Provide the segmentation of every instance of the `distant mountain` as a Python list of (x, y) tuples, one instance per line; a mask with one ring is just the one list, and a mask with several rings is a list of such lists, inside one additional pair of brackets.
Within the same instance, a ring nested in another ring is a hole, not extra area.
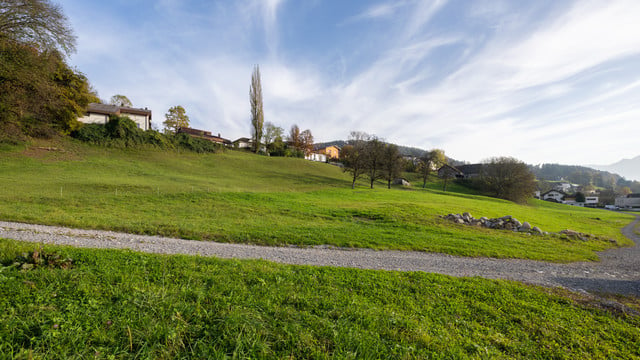
[(640, 156), (636, 156), (635, 158), (629, 159), (624, 159), (620, 161), (610, 165), (592, 165), (593, 168), (618, 174), (624, 177), (628, 180), (640, 181)]

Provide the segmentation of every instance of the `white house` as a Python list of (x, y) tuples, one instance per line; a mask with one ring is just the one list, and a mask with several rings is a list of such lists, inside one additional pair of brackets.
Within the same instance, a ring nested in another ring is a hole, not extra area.
[(542, 200), (553, 201), (561, 203), (567, 195), (567, 194), (561, 191), (557, 190), (551, 190), (546, 192), (541, 195)]
[(322, 162), (327, 162), (327, 156), (326, 154), (316, 153), (314, 152), (307, 155), (305, 155), (305, 159), (313, 161)]
[(90, 103), (84, 116), (79, 118), (78, 121), (90, 124), (94, 123), (101, 124), (107, 124), (110, 115), (126, 116), (136, 123), (139, 128), (145, 131), (151, 129), (151, 122), (152, 114), (151, 110), (138, 108), (124, 107), (106, 104)]
[(585, 203), (584, 201), (585, 206), (597, 206), (599, 203), (599, 197), (597, 196), (586, 196), (585, 199)]
[(640, 193), (632, 193), (634, 194), (629, 194), (625, 196), (617, 197), (615, 200), (615, 205), (620, 208), (640, 208)]

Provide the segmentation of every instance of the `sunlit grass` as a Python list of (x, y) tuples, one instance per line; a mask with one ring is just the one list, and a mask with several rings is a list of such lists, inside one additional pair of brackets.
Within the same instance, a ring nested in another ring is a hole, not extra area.
[[(262, 261), (243, 261), (196, 257), (141, 254), (128, 251), (76, 249), (65, 247), (45, 246), (0, 239), (0, 353), (7, 358), (40, 358), (53, 359), (86, 358), (400, 358), (637, 358), (640, 354), (640, 323), (637, 317), (603, 310), (583, 303), (577, 293), (567, 297), (510, 282), (468, 278), (460, 279), (431, 274), (280, 265)], [(74, 261), (71, 269), (39, 267), (33, 270), (21, 270), (10, 265), (21, 254), (35, 249), (46, 254), (57, 253)]]
[(0, 219), (7, 220), (180, 237), (190, 239), (275, 245), (312, 245), (329, 244), (337, 246), (430, 251), (459, 255), (522, 258), (558, 261), (598, 260), (595, 252), (613, 246), (609, 241), (570, 241), (552, 237), (536, 237), (508, 232), (465, 227), (440, 220), (439, 215), (468, 212), (477, 217), (494, 217), (511, 215), (552, 233), (568, 228), (617, 240), (619, 246), (631, 243), (620, 234), (620, 228), (630, 221), (630, 216), (612, 212), (533, 201), (527, 206), (461, 192), (441, 192), (437, 183), (424, 190), (417, 184), (409, 190), (398, 187), (388, 190), (382, 184), (372, 190), (363, 185), (351, 191), (348, 176), (335, 166), (288, 158), (271, 158), (235, 151), (205, 155), (146, 150), (123, 150), (84, 146), (76, 143), (66, 143), (64, 152), (10, 149), (0, 153)]

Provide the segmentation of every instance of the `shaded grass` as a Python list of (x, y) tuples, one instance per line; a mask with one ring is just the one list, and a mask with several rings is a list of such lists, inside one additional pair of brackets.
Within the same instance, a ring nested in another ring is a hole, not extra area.
[[(43, 252), (57, 252), (75, 262), (69, 270), (41, 268), (25, 272), (9, 267), (0, 268), (0, 351), (6, 357), (62, 358), (335, 358), (639, 358), (640, 324), (638, 318), (585, 305), (573, 299), (510, 282), (468, 278), (460, 279), (431, 274), (280, 265), (261, 261), (239, 261), (183, 256), (162, 256), (115, 250), (93, 250), (45, 246)], [(0, 239), (0, 262), (6, 267), (21, 253), (32, 250), (37, 245)]]
[(315, 245), (328, 244), (344, 247), (366, 247), (378, 249), (422, 250), (468, 256), (487, 256), (505, 258), (523, 258), (564, 262), (568, 261), (597, 260), (595, 252), (614, 246), (608, 241), (570, 241), (552, 237), (534, 237), (508, 232), (466, 227), (443, 221), (437, 216), (452, 213), (471, 212), (475, 217), (512, 215), (553, 233), (568, 228), (617, 240), (619, 245), (629, 245), (630, 241), (622, 236), (619, 229), (630, 221), (629, 215), (534, 201), (528, 206), (466, 193), (445, 192), (433, 189), (351, 189), (348, 177), (337, 167), (298, 159), (271, 158), (233, 151), (211, 155), (142, 150), (117, 150), (70, 143), (65, 152), (67, 159), (26, 156), (20, 151), (5, 151), (0, 159), (0, 219), (7, 220), (180, 237), (190, 239), (275, 245)]

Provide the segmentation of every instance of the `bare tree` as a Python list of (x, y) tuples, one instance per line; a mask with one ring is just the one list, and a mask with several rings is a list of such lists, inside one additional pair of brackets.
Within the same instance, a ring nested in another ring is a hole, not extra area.
[(352, 189), (355, 189), (355, 182), (365, 173), (367, 168), (366, 157), (366, 151), (367, 153), (366, 144), (370, 137), (367, 133), (352, 131), (350, 135), (350, 138), (347, 145), (345, 145), (340, 153), (340, 159), (344, 166), (343, 171), (351, 174), (352, 180)]
[(391, 189), (391, 184), (394, 179), (400, 176), (403, 166), (402, 157), (397, 146), (393, 144), (386, 144), (384, 148), (383, 157), (383, 166), (382, 170), (384, 175), (384, 177), (387, 181), (388, 189)]
[(76, 38), (60, 6), (47, 0), (0, 0), (0, 38), (9, 39), (20, 43), (36, 45), (42, 51), (60, 51), (68, 55), (75, 52)]
[(434, 149), (424, 153), (422, 157), (419, 160), (418, 170), (422, 176), (423, 180), (423, 188), (425, 188), (429, 176), (432, 171), (440, 167), (446, 163), (446, 158), (443, 150), (438, 149)]
[(250, 92), (251, 116), (252, 131), (253, 151), (257, 153), (260, 151), (263, 134), (264, 115), (263, 110), (263, 102), (261, 82), (259, 66), (256, 65), (253, 72), (251, 81)]
[(383, 178), (384, 174), (383, 172), (384, 156), (384, 143), (377, 138), (378, 137), (373, 136), (366, 144), (366, 152), (365, 156), (366, 162), (366, 174), (370, 182), (370, 186), (373, 190), (375, 180)]

